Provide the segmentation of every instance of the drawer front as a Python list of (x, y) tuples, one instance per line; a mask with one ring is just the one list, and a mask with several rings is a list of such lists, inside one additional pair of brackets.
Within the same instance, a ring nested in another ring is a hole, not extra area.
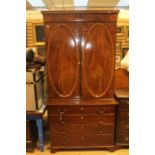
[(125, 132), (129, 131), (129, 124), (128, 120), (121, 120), (119, 124), (119, 131), (121, 132)]
[(115, 106), (52, 106), (48, 108), (49, 115), (59, 115), (60, 113), (69, 114), (98, 114), (111, 113), (115, 112)]
[(65, 115), (55, 116), (57, 115), (50, 116), (50, 121), (54, 124), (92, 124), (90, 123), (94, 122), (98, 124), (114, 123), (115, 119), (115, 115), (112, 113), (108, 113), (110, 114), (100, 116), (94, 115), (67, 115), (63, 116)]
[(75, 147), (82, 146), (95, 146), (112, 145), (114, 144), (114, 140), (113, 135), (99, 135), (93, 134), (89, 135), (77, 134), (69, 134), (71, 135), (63, 136), (55, 136), (55, 135), (51, 137), (52, 139), (52, 146), (58, 146), (56, 147), (61, 146), (61, 147), (64, 146), (77, 146)]
[(122, 110), (124, 111), (119, 111), (119, 115), (120, 119), (128, 119), (129, 117), (129, 112), (126, 110)]
[(52, 133), (58, 135), (56, 134), (61, 135), (67, 135), (72, 133), (75, 134), (79, 133), (86, 134), (103, 134), (107, 133), (112, 134), (114, 133), (114, 125), (95, 125), (97, 124), (91, 125), (87, 125), (83, 124), (79, 125), (80, 124), (76, 125), (62, 125), (50, 124), (50, 128)]
[(129, 112), (129, 104), (125, 103), (120, 103), (119, 106), (119, 110), (128, 110)]
[(127, 132), (121, 132), (119, 138), (119, 142), (122, 143), (129, 143), (129, 133)]

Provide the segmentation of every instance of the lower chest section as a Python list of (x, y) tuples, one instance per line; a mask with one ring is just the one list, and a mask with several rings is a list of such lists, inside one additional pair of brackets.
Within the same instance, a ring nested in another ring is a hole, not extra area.
[(114, 144), (115, 119), (115, 106), (113, 105), (107, 105), (83, 106), (79, 106), (75, 105), (77, 106), (49, 106), (48, 110), (51, 138), (51, 142), (53, 147), (76, 147), (95, 146), (110, 146)]

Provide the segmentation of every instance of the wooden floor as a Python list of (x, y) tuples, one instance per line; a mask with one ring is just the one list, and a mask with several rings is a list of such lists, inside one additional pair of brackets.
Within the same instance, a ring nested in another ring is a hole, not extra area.
[(47, 148), (46, 147), (44, 152), (40, 152), (38, 149), (34, 149), (36, 150), (32, 153), (26, 153), (26, 155), (129, 155), (129, 153), (128, 149), (121, 149), (114, 152), (104, 151), (59, 151), (55, 153), (50, 153), (50, 150)]

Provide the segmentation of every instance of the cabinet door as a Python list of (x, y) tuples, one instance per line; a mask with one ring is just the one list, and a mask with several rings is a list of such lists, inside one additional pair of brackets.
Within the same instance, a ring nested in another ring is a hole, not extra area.
[(48, 80), (48, 94), (49, 98), (79, 98), (80, 94), (79, 85), (79, 51), (78, 30), (78, 25), (70, 23), (52, 23), (50, 24), (45, 24), (45, 30), (47, 49), (47, 60)]
[(82, 48), (82, 92), (83, 98), (105, 98), (114, 97), (113, 87), (114, 67), (114, 60), (115, 40), (115, 22), (96, 23), (90, 22), (83, 25), (81, 26), (82, 36), (82, 40), (81, 44)]

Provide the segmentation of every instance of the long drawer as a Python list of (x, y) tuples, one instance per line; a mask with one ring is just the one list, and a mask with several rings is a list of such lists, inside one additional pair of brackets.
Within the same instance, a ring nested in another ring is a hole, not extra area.
[(119, 115), (120, 119), (129, 119), (129, 114), (128, 110), (121, 110), (123, 111), (119, 111)]
[(111, 134), (114, 132), (114, 124), (106, 125), (89, 124), (87, 125), (88, 124), (83, 124), (79, 125), (79, 124), (72, 125), (60, 124), (62, 125), (58, 124), (52, 124), (51, 122), (50, 127), (50, 128), (53, 134), (67, 135), (72, 133), (76, 134), (78, 133), (89, 134), (87, 133), (93, 134), (91, 133), (96, 134), (112, 133)]
[(129, 133), (127, 132), (122, 132), (119, 134), (119, 138), (118, 138), (120, 143), (129, 143)]
[(129, 124), (128, 120), (120, 120), (119, 125), (119, 131), (122, 132), (128, 132), (129, 130)]
[(112, 113), (111, 113), (104, 115), (100, 116), (96, 115), (58, 115), (60, 116), (54, 115), (49, 117), (50, 121), (54, 124), (91, 124), (92, 122), (95, 123), (99, 124), (114, 123), (115, 119), (115, 115)]
[(99, 114), (110, 113), (114, 113), (115, 111), (115, 106), (105, 105), (107, 106), (52, 106), (48, 108), (49, 115), (53, 114), (55, 115), (59, 115), (60, 113), (69, 114)]
[(61, 147), (64, 146), (96, 146), (113, 145), (114, 143), (114, 139), (113, 137), (115, 136), (108, 134), (104, 135), (90, 134), (92, 135), (78, 134), (70, 134), (72, 135), (63, 136), (59, 136), (59, 137), (54, 135), (51, 137), (52, 145), (53, 146)]
[(129, 104), (125, 103), (123, 103), (120, 102), (119, 106), (118, 104), (118, 110), (120, 111), (124, 111), (124, 110), (129, 112)]

